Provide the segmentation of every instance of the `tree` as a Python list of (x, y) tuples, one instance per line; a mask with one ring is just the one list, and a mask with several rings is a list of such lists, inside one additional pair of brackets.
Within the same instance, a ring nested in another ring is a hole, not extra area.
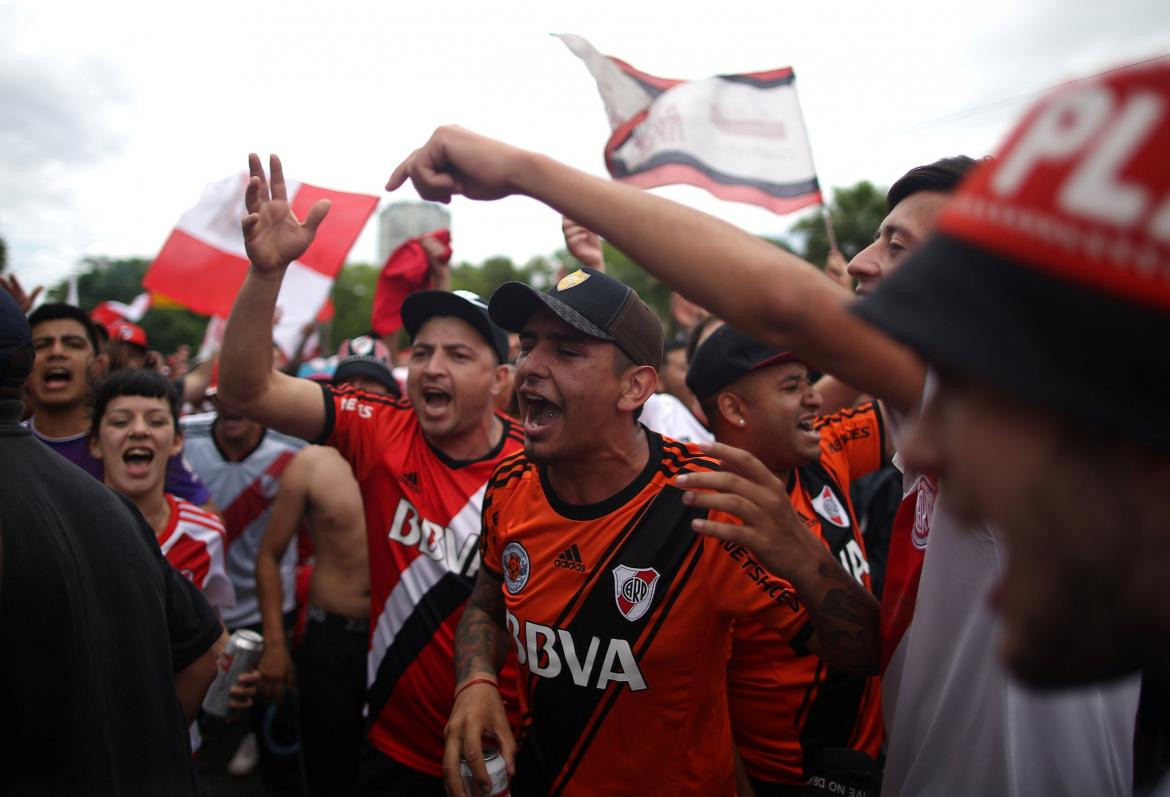
[[(872, 242), (882, 220), (886, 214), (885, 198), (886, 190), (875, 186), (868, 181), (861, 181), (853, 186), (833, 189), (830, 205), (830, 216), (839, 247), (846, 259), (850, 259)], [(805, 242), (800, 253), (803, 258), (823, 269), (829, 249), (829, 244), (822, 216), (818, 213), (808, 215), (795, 223), (792, 228), (793, 233)]]
[(372, 307), (379, 269), (369, 264), (349, 264), (342, 268), (334, 282), (331, 297), (334, 307), (334, 317), (331, 325), (330, 336), (335, 343), (366, 333), (370, 330)]
[[(84, 270), (78, 277), (78, 294), (80, 306), (88, 311), (104, 300), (113, 300), (128, 303), (143, 292), (142, 281), (151, 261), (143, 258), (112, 259), (100, 257), (89, 257), (82, 260), (81, 265)], [(180, 344), (186, 344), (194, 349), (201, 343), (208, 319), (183, 308), (151, 308), (138, 323), (146, 332), (151, 348), (168, 354), (175, 351)], [(63, 281), (46, 291), (50, 301), (64, 301), (68, 292), (68, 281)]]

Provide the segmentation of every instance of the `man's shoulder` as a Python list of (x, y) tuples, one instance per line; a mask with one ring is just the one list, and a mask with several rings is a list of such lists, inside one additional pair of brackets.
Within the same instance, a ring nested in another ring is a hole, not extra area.
[(663, 436), (661, 440), (661, 452), (659, 464), (660, 471), (669, 478), (684, 473), (708, 471), (721, 469), (721, 463), (715, 458), (701, 450), (699, 443), (678, 440)]
[(536, 473), (537, 465), (527, 457), (523, 449), (513, 452), (502, 457), (497, 464), (487, 482), (487, 488), (489, 492), (497, 492), (506, 490), (511, 486), (518, 484), (525, 475)]

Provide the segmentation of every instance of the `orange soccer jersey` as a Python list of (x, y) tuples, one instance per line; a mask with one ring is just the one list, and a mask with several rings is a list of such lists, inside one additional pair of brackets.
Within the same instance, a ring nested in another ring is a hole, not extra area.
[[(820, 658), (795, 655), (780, 635), (750, 619), (735, 623), (732, 657), (728, 667), (728, 691), (733, 733), (746, 771), (754, 780), (793, 784), (804, 783), (806, 758), (814, 750), (825, 748), (851, 748), (877, 756), (883, 740), (879, 678), (868, 678), (830, 668)], [(820, 537), (850, 573), (869, 589), (870, 581), (864, 546), (849, 497), (850, 482), (881, 467), (884, 460), (884, 432), (878, 407), (872, 403), (824, 417), (816, 424), (821, 436), (821, 456), (816, 462), (796, 470), (788, 493), (794, 509), (810, 531)]]
[(744, 549), (693, 533), (689, 521), (705, 512), (685, 506), (673, 480), (679, 473), (709, 470), (719, 466), (693, 448), (648, 432), (651, 458), (635, 482), (602, 503), (584, 506), (563, 504), (549, 488), (543, 470), (521, 454), (503, 460), (490, 481), (483, 505), (482, 564), (502, 577), (507, 627), (519, 655), (522, 729), (513, 793), (574, 795), (688, 793), (711, 795), (734, 795), (732, 746), (726, 698), (726, 668), (733, 617), (751, 617), (801, 649), (812, 628), (790, 585), (769, 575)]

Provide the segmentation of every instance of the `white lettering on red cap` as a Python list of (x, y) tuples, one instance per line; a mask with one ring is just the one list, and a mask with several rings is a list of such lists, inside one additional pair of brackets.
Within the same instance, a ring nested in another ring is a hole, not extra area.
[(995, 161), (973, 172), (940, 218), (940, 230), (1024, 264), (1145, 303), (1170, 309), (1170, 59), (1115, 71), (1059, 89), (1039, 104), (1009, 138)]

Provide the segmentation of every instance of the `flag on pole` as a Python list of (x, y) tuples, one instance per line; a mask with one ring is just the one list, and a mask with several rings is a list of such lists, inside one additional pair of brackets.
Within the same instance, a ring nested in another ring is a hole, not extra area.
[(796, 92), (794, 71), (789, 67), (763, 72), (717, 76), (695, 81), (667, 80), (641, 72), (619, 59), (603, 55), (578, 35), (564, 34), (558, 36), (585, 64), (596, 81), (613, 131), (605, 149), (606, 166), (612, 177), (645, 188), (674, 184), (690, 184), (704, 189), (719, 198), (759, 205), (777, 213), (787, 213), (823, 201)]
[(104, 325), (108, 325), (114, 321), (121, 320), (137, 323), (152, 306), (152, 298), (150, 292), (143, 292), (136, 297), (128, 304), (114, 300), (103, 300), (90, 311), (90, 317)]
[[(158, 292), (199, 314), (226, 317), (249, 268), (241, 227), (248, 174), (238, 174), (207, 185), (198, 204), (182, 215), (142, 282), (150, 292)], [(281, 317), (273, 336), (289, 356), (299, 341), (300, 328), (317, 316), (328, 297), (334, 279), (352, 245), (377, 204), (378, 196), (333, 191), (286, 179), (290, 206), (298, 218), (304, 218), (310, 207), (320, 199), (331, 199), (332, 207), (317, 232), (316, 238), (305, 253), (287, 268), (277, 303)]]

